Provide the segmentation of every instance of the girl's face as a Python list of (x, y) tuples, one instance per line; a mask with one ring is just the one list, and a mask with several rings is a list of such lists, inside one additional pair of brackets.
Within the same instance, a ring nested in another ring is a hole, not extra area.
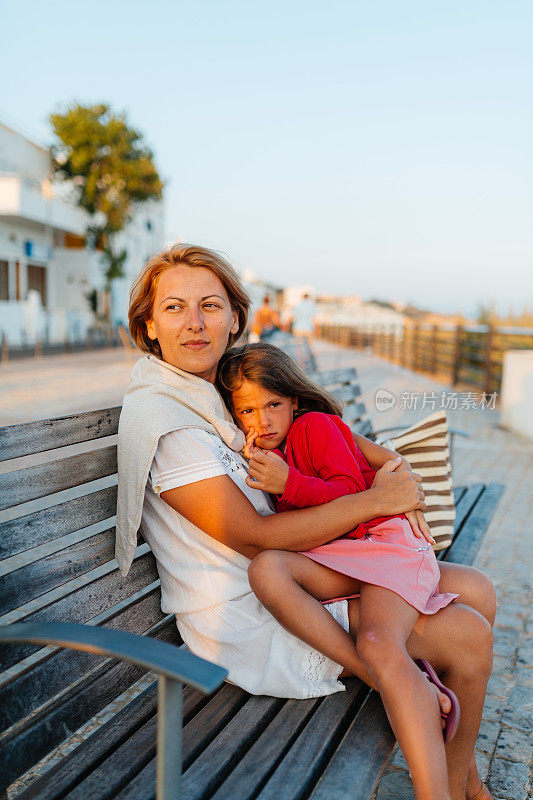
[(238, 313), (233, 311), (225, 288), (215, 273), (204, 267), (193, 268), (183, 265), (178, 265), (166, 270), (159, 276), (151, 319), (147, 323), (148, 336), (153, 340), (157, 339), (161, 348), (163, 360), (185, 371), (214, 383), (218, 362), (225, 351), (230, 333), (236, 333), (238, 329)]
[(232, 391), (233, 411), (237, 424), (246, 435), (253, 429), (256, 435), (255, 444), (262, 449), (271, 450), (278, 448), (282, 445), (292, 424), (294, 411), (298, 406), (297, 398), (286, 397), (269, 391), (256, 384), (243, 380), (239, 387)]

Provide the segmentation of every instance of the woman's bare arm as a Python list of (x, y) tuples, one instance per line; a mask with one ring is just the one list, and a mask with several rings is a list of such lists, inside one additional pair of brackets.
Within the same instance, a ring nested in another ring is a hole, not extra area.
[(301, 551), (323, 544), (348, 532), (360, 523), (381, 515), (393, 515), (417, 508), (425, 508), (424, 504), (418, 500), (420, 479), (416, 474), (403, 471), (392, 473), (390, 463), (376, 475), (373, 487), (367, 491), (339, 498), (329, 503), (316, 507), (263, 516), (259, 514), (245, 495), (228, 476), (215, 477), (163, 492), (161, 496), (169, 505), (210, 536), (249, 558), (266, 549)]

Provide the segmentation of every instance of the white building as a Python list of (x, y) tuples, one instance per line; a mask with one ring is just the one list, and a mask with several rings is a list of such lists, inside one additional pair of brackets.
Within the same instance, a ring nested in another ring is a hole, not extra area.
[(316, 320), (320, 324), (356, 327), (363, 331), (371, 332), (380, 329), (398, 335), (402, 332), (405, 320), (404, 314), (398, 311), (369, 302), (365, 302), (359, 297), (354, 295), (346, 297), (319, 297)]
[[(11, 345), (43, 341), (82, 340), (95, 320), (87, 296), (94, 290), (101, 291), (105, 285), (100, 253), (86, 249), (84, 236), (89, 216), (69, 199), (68, 186), (53, 183), (48, 149), (0, 122), (0, 336), (4, 333)], [(162, 203), (145, 203), (136, 213), (128, 228), (117, 237), (116, 247), (127, 249), (126, 278), (116, 281), (112, 291), (111, 318), (113, 323), (127, 321), (127, 297), (131, 282), (149, 255), (163, 246)]]

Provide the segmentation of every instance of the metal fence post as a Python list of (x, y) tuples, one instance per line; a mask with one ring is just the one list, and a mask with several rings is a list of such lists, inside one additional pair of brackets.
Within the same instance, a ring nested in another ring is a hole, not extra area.
[(456, 333), (455, 352), (452, 382), (454, 386), (458, 384), (459, 380), (461, 365), (461, 350), (462, 330), (463, 330), (461, 325), (458, 325), (456, 329)]
[(438, 326), (434, 324), (432, 334), (432, 373), (436, 375), (437, 369), (437, 363), (438, 341)]
[(7, 338), (5, 332), (2, 333), (1, 352), (1, 359), (2, 363), (7, 363), (9, 360), (9, 346)]
[(419, 323), (415, 323), (413, 331), (414, 335), (413, 350), (413, 363), (412, 367), (415, 371), (419, 371), (420, 367), (419, 361), (420, 361), (419, 351), (420, 343), (420, 327)]
[(492, 385), (493, 363), (493, 356), (492, 352), (493, 348), (494, 330), (492, 323), (489, 323), (486, 335), (486, 353), (485, 376), (485, 386), (484, 390), (487, 394), (491, 394)]
[(182, 683), (162, 675), (158, 679), (158, 709), (157, 732), (157, 800), (179, 800), (181, 792), (182, 747), (182, 737), (183, 687)]

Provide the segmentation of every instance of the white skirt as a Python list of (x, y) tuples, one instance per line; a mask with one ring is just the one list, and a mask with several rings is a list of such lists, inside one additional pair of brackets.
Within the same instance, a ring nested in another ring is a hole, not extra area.
[[(222, 666), (229, 671), (227, 680), (252, 694), (301, 699), (322, 696), (345, 690), (344, 686), (337, 678), (344, 668), (303, 642), (284, 629), (250, 591), (241, 597), (195, 612), (176, 615), (178, 629), (187, 647), (197, 655)], [(349, 631), (348, 600), (337, 600), (323, 605), (345, 630)]]

